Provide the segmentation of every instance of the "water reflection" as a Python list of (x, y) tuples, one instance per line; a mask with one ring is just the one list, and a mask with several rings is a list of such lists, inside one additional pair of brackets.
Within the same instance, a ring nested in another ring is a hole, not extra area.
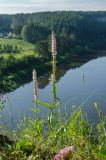
[(0, 94), (0, 111), (2, 111), (3, 107), (4, 107), (7, 100), (6, 101), (6, 96), (4, 94)]
[[(105, 109), (106, 101), (106, 88), (105, 90), (106, 82), (106, 57), (101, 58), (97, 58), (100, 57), (105, 56), (105, 54), (101, 52), (102, 53), (91, 53), (85, 56), (84, 55), (74, 56), (69, 59), (64, 63), (58, 66), (57, 73), (56, 72), (57, 78), (57, 97), (59, 97), (62, 101), (64, 106), (61, 110), (62, 113), (67, 112), (68, 114), (71, 110), (73, 105), (74, 106), (80, 106), (81, 103), (82, 105), (83, 100), (86, 100), (86, 103), (84, 105), (86, 110), (89, 118), (94, 124), (96, 120), (97, 122), (97, 113), (93, 105), (94, 102), (98, 102), (101, 106), (103, 110), (104, 113), (106, 113), (106, 107)], [(33, 82), (30, 82), (12, 92), (7, 94), (8, 97), (12, 107), (12, 113), (14, 121), (14, 124), (18, 124), (20, 119), (24, 117), (25, 116), (29, 116), (33, 117), (34, 116), (32, 112), (31, 113), (31, 109), (34, 105), (32, 101), (33, 99)], [(39, 76), (39, 97), (42, 101), (51, 102), (52, 98), (52, 92), (51, 94), (52, 85), (50, 82), (50, 73), (46, 74), (44, 77)], [(1, 123), (6, 124), (10, 124), (11, 122), (11, 118), (10, 118), (8, 113), (10, 112), (9, 105), (8, 103), (5, 108), (3, 110), (2, 115), (3, 119)], [(41, 114), (40, 116), (46, 115), (49, 111), (43, 107), (39, 107), (41, 108)], [(84, 77), (83, 75), (84, 72)]]
[[(58, 82), (61, 78), (62, 77), (64, 76), (69, 69), (75, 69), (80, 67), (84, 64), (92, 60), (97, 58), (106, 56), (106, 52), (88, 52), (90, 53), (85, 53), (85, 55), (83, 54), (77, 55), (77, 54), (72, 56), (65, 61), (61, 64), (58, 64), (57, 68), (59, 68), (56, 71), (56, 81)], [(48, 73), (46, 72), (47, 73), (41, 76), (39, 76), (39, 88), (42, 89), (44, 88), (50, 83), (51, 71), (48, 71)]]

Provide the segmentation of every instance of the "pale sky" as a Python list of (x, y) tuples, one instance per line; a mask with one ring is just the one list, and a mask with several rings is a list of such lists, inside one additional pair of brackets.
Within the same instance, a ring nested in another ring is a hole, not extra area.
[(29, 13), (43, 11), (49, 11), (66, 10), (70, 11), (72, 10), (79, 11), (77, 10), (89, 11), (87, 10), (91, 11), (102, 10), (106, 11), (106, 0), (0, 0), (0, 13), (6, 13), (10, 14), (17, 13)]

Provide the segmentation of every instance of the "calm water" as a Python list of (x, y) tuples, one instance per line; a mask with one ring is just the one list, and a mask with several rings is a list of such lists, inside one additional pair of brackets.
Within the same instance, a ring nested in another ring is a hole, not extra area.
[[(88, 117), (91, 122), (94, 123), (97, 121), (97, 112), (94, 107), (92, 103), (97, 102), (100, 104), (104, 114), (106, 113), (106, 57), (102, 57), (96, 58), (93, 57), (88, 60), (82, 59), (81, 63), (78, 59), (73, 64), (71, 60), (70, 60), (65, 64), (58, 67), (57, 76), (57, 97), (61, 99), (63, 103), (63, 106), (67, 106), (61, 109), (63, 113), (66, 108), (66, 112), (71, 112), (73, 104), (74, 106), (75, 104), (78, 108), (85, 99), (85, 103), (84, 105), (85, 109), (88, 114)], [(11, 125), (12, 118), (13, 118), (15, 126), (19, 123), (20, 119), (24, 117), (25, 116), (30, 116), (34, 117), (34, 115), (30, 109), (34, 107), (33, 100), (33, 82), (28, 83), (23, 86), (20, 86), (19, 88), (12, 92), (7, 94), (6, 96), (8, 97), (8, 101), (2, 112), (2, 122), (0, 123)], [(44, 76), (39, 78), (39, 98), (44, 101), (49, 102), (51, 101), (52, 97), (52, 84), (49, 80), (50, 78), (50, 73), (49, 73)], [(44, 114), (46, 117), (48, 110), (43, 107), (39, 107), (41, 108), (41, 112), (39, 116), (43, 116)]]

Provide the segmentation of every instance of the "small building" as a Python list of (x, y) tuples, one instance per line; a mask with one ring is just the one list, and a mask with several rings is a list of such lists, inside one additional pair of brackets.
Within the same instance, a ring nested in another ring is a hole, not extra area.
[(8, 35), (8, 38), (12, 38), (16, 37), (16, 35), (10, 32)]

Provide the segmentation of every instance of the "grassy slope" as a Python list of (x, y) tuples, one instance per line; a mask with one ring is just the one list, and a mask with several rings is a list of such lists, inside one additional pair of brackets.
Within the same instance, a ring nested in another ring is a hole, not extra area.
[[(21, 49), (20, 53), (14, 53), (11, 55), (15, 58), (16, 62), (15, 64), (13, 61), (13, 65), (11, 61), (10, 63), (10, 55), (12, 54), (8, 53), (4, 53), (0, 54), (0, 57), (3, 57), (5, 62), (7, 63), (2, 62), (1, 66), (4, 67), (4, 70), (8, 70), (7, 72), (3, 71), (3, 75), (1, 75), (0, 86), (0, 93), (2, 89), (3, 88), (9, 90), (13, 88), (15, 89), (16, 88), (22, 84), (22, 79), (24, 79), (20, 77), (24, 77), (28, 75), (24, 74), (26, 73), (26, 68), (27, 70), (35, 64), (36, 60), (36, 58), (39, 58), (39, 55), (36, 53), (34, 53), (34, 44), (32, 44), (23, 40), (16, 39), (0, 38), (0, 43), (2, 46), (5, 45), (12, 45), (13, 47), (17, 46), (19, 49), (21, 46), (22, 51)], [(16, 66), (17, 65), (21, 67), (18, 67), (18, 69), (12, 70), (11, 67), (12, 66), (17, 68)], [(33, 64), (29, 62), (31, 58), (32, 55), (33, 57)], [(27, 60), (28, 64), (26, 65), (30, 65), (30, 67), (28, 66), (26, 67), (25, 61)], [(18, 77), (20, 78), (17, 78), (19, 74), (22, 74)], [(1, 67), (0, 69), (1, 71)], [(25, 79), (27, 79), (26, 77)]]
[[(81, 109), (78, 110), (68, 114), (68, 116), (63, 118), (58, 112), (55, 116), (54, 114), (54, 118), (50, 115), (46, 118), (49, 120), (44, 120), (36, 117), (36, 119), (34, 120), (29, 118), (25, 123), (20, 125), (21, 127), (18, 131), (16, 135), (14, 134), (15, 143), (14, 144), (9, 146), (7, 145), (8, 141), (6, 142), (0, 141), (4, 144), (2, 146), (2, 143), (0, 147), (1, 151), (1, 155), (0, 158), (4, 160), (13, 160), (11, 159), (18, 160), (53, 160), (53, 158), (59, 151), (60, 150), (68, 146), (74, 145), (75, 146), (77, 150), (76, 150), (75, 154), (71, 154), (68, 159), (60, 159), (63, 160), (106, 160), (106, 133), (104, 121), (105, 117), (104, 118), (102, 114), (100, 119), (100, 117), (99, 117), (97, 126), (96, 124), (95, 126), (97, 129), (95, 135), (92, 129), (92, 126), (89, 124), (87, 119), (84, 119), (85, 115)], [(37, 110), (32, 109), (35, 113), (35, 115)], [(50, 116), (51, 117), (51, 121), (49, 121)], [(44, 130), (45, 126), (46, 124), (46, 129)], [(55, 117), (56, 115), (58, 118)], [(66, 112), (64, 115), (65, 116)]]
[[(8, 44), (13, 46), (13, 47), (17, 45), (18, 48), (20, 48), (21, 46), (22, 50), (20, 54), (15, 54), (15, 58), (19, 59), (26, 55), (30, 55), (34, 54), (33, 48), (34, 50), (34, 45), (30, 43), (23, 40), (15, 39), (1, 38), (0, 40), (0, 44), (3, 45), (7, 45)], [(5, 53), (2, 55), (0, 55), (6, 58), (11, 54)]]

